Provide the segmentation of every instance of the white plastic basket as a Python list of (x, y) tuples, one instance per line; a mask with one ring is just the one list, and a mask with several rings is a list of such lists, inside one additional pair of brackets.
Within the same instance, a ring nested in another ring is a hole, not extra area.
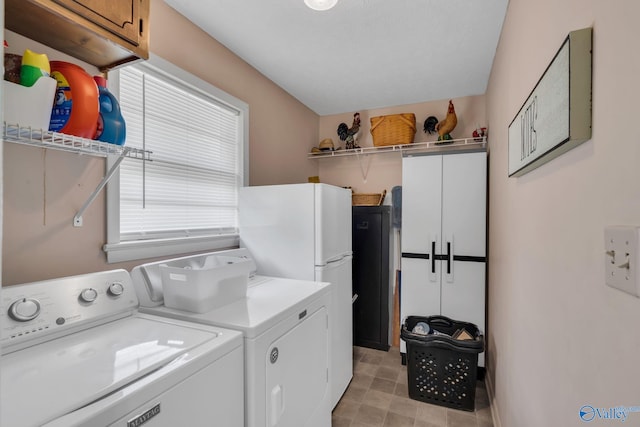
[(4, 80), (4, 121), (9, 124), (16, 124), (22, 127), (30, 127), (35, 130), (48, 130), (51, 116), (53, 102), (56, 91), (57, 84), (55, 79), (47, 77), (42, 77), (31, 87), (27, 87)]
[(201, 265), (194, 261), (188, 260), (186, 265), (174, 265), (160, 264), (160, 268), (165, 306), (172, 308), (199, 313), (206, 312), (246, 297), (248, 280), (252, 264), (249, 259), (235, 257), (211, 255), (205, 258)]

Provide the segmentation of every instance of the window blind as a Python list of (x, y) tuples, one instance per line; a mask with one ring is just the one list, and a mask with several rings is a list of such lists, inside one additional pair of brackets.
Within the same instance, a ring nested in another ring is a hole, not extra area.
[(127, 127), (127, 145), (151, 151), (152, 161), (125, 159), (120, 166), (120, 241), (237, 233), (237, 190), (241, 172), (239, 157), (242, 146), (240, 139), (240, 119), (237, 111), (198, 91), (175, 80), (131, 67), (125, 67), (120, 72), (120, 104)]

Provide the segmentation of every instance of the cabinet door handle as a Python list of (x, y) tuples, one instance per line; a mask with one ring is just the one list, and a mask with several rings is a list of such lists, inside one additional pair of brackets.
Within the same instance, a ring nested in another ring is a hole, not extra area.
[(449, 236), (451, 237), (447, 241), (447, 253), (446, 257), (447, 265), (446, 278), (448, 282), (453, 282), (453, 263), (454, 259), (453, 236)]
[(436, 256), (435, 251), (435, 246), (436, 242), (432, 240), (431, 245), (431, 251), (430, 255), (431, 261), (431, 273), (434, 274), (435, 274), (435, 260)]
[(431, 264), (431, 266), (429, 274), (429, 280), (432, 282), (437, 282), (438, 278), (436, 272), (436, 258), (438, 257), (436, 253), (436, 248), (437, 238), (432, 238), (431, 243), (429, 257)]

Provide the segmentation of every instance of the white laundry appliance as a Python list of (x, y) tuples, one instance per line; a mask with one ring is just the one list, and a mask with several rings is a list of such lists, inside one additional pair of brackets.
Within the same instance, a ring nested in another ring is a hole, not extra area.
[(2, 357), (0, 361), (0, 425), (15, 427), (70, 427), (74, 426), (171, 427), (187, 423), (191, 426), (244, 426), (243, 392), (242, 335), (236, 331), (137, 313), (138, 302), (129, 273), (123, 269), (103, 272), (43, 281), (3, 288), (0, 313)]
[(131, 273), (141, 302), (141, 311), (176, 319), (238, 330), (244, 335), (245, 362), (245, 418), (247, 427), (327, 427), (331, 425), (330, 388), (329, 368), (330, 364), (329, 313), (331, 302), (331, 285), (326, 283), (258, 276), (254, 276), (249, 279), (246, 296), (226, 304), (201, 313), (167, 307), (163, 302), (162, 266), (177, 268), (205, 264), (198, 260), (211, 256), (238, 257), (251, 258), (246, 248), (191, 256), (145, 264), (134, 268)]
[(324, 184), (300, 184), (242, 187), (239, 192), (239, 214), (240, 246), (249, 249), (256, 262), (258, 274), (296, 279), (329, 282), (333, 284), (331, 377), (332, 381), (331, 405), (335, 406), (345, 391), (353, 375), (352, 350), (353, 343), (352, 320), (352, 249), (351, 190)]

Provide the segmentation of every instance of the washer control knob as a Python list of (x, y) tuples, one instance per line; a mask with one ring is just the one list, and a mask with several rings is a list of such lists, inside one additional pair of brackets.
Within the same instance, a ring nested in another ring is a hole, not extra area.
[(118, 282), (111, 283), (108, 289), (108, 293), (109, 295), (114, 297), (118, 297), (122, 295), (124, 291), (124, 287), (122, 283)]
[(95, 289), (91, 288), (86, 288), (81, 291), (79, 297), (82, 302), (89, 303), (91, 303), (95, 301), (98, 296), (98, 292)]
[(40, 313), (40, 304), (38, 300), (31, 298), (24, 298), (14, 302), (10, 305), (8, 314), (12, 318), (17, 321), (26, 322), (35, 319)]

